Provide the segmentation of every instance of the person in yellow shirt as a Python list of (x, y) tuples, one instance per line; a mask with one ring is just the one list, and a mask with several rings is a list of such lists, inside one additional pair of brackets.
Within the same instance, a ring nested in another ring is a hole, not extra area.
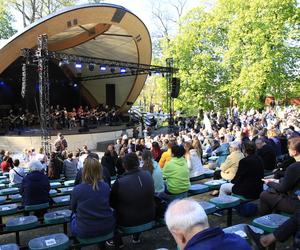
[(172, 147), (175, 143), (174, 141), (170, 141), (168, 144), (168, 148), (166, 152), (163, 153), (160, 160), (159, 159), (159, 164), (160, 168), (163, 168), (167, 162), (171, 160), (172, 156), (171, 147), (172, 149)]

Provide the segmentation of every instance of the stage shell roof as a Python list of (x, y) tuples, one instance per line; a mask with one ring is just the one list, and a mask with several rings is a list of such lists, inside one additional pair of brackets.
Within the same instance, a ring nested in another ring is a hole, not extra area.
[[(144, 64), (150, 64), (152, 51), (151, 44), (151, 39), (146, 26), (137, 16), (125, 8), (121, 6), (110, 4), (91, 4), (87, 5), (74, 6), (43, 18), (21, 31), (5, 42), (0, 50), (0, 75), (21, 56), (21, 48), (35, 48), (37, 45), (37, 36), (43, 34), (48, 34), (48, 46), (50, 51), (58, 51), (64, 53), (123, 61)], [(128, 110), (140, 93), (144, 85), (147, 75), (135, 75), (131, 76), (97, 80), (93, 80), (82, 82), (81, 92), (91, 105), (107, 102), (105, 84), (115, 84), (115, 91), (116, 105), (120, 106), (122, 111)], [(64, 65), (64, 70), (69, 77), (75, 77), (77, 73), (74, 65)], [(84, 65), (81, 73), (82, 77), (94, 75), (99, 75), (99, 70), (89, 71), (88, 65)]]

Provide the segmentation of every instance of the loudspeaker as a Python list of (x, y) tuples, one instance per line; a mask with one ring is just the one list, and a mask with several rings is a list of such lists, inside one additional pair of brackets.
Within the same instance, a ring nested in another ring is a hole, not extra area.
[(174, 78), (176, 77), (172, 78), (171, 89), (171, 97), (173, 98), (177, 98), (179, 96), (180, 88), (180, 79), (178, 78)]
[(106, 104), (110, 107), (116, 106), (115, 105), (115, 84), (106, 84)]

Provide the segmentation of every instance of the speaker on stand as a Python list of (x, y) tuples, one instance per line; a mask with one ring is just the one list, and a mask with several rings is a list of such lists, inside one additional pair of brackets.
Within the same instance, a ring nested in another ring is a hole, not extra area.
[(173, 98), (177, 98), (179, 96), (180, 88), (180, 78), (173, 77), (172, 79), (171, 86), (171, 97)]

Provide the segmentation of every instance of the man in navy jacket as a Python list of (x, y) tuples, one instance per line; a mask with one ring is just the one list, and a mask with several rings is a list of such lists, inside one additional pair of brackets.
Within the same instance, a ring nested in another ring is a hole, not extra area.
[(198, 202), (190, 199), (184, 199), (182, 200), (177, 200), (171, 203), (168, 208), (165, 216), (165, 220), (169, 230), (173, 236), (177, 244), (181, 250), (197, 250), (201, 249), (210, 250), (230, 250), (234, 249), (245, 250), (252, 250), (248, 243), (244, 239), (237, 235), (224, 233), (221, 228), (210, 228), (208, 222), (207, 216), (204, 210)]

